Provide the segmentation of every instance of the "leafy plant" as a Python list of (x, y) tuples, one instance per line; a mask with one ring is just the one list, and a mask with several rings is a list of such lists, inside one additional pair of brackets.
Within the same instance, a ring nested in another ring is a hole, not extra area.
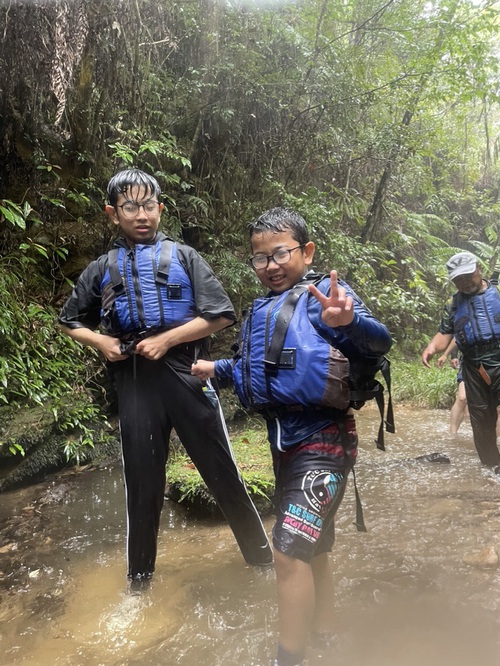
[(5, 221), (22, 230), (26, 230), (27, 220), (40, 222), (38, 215), (27, 201), (22, 204), (18, 204), (12, 201), (4, 199), (0, 201), (0, 223)]
[(9, 445), (9, 450), (13, 455), (20, 454), (21, 456), (25, 456), (25, 451), (23, 447), (19, 443), (15, 442)]
[(426, 368), (419, 360), (411, 361), (406, 361), (396, 357), (391, 363), (392, 395), (394, 403), (405, 402), (427, 408), (450, 408), (454, 401), (457, 387), (457, 372), (447, 364), (441, 370), (436, 367)]
[[(264, 499), (266, 504), (270, 505), (274, 487), (274, 479), (268, 442), (263, 429), (245, 431), (232, 438), (232, 446), (239, 469), (250, 495), (254, 497), (258, 496)], [(176, 487), (180, 490), (180, 501), (195, 502), (201, 495), (206, 496), (208, 491), (197, 470), (183, 449), (181, 448), (172, 453), (167, 464), (167, 476), (169, 484)]]
[[(24, 281), (23, 268), (27, 262), (36, 267), (35, 260), (20, 255), (17, 262), (7, 255), (0, 262), (0, 296), (3, 306), (0, 310), (0, 403), (23, 406), (40, 405), (53, 414), (54, 419), (60, 430), (70, 433), (66, 454), (78, 460), (82, 451), (99, 439), (91, 424), (104, 421), (100, 408), (94, 400), (91, 392), (96, 375), (95, 353), (84, 349), (59, 331), (56, 312), (50, 305), (33, 301), (28, 294)], [(22, 448), (14, 445), (10, 447), (12, 453), (24, 454)], [(42, 247), (34, 249), (43, 257), (47, 259), (47, 254)], [(60, 256), (65, 256), (64, 248), (55, 248), (60, 250)]]

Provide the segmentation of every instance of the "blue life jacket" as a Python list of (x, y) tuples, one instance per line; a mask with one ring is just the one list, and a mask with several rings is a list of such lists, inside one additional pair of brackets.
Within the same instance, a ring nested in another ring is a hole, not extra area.
[[(256, 299), (249, 314), (243, 323), (238, 354), (233, 371), (233, 376), (236, 392), (243, 405), (255, 409), (260, 409), (264, 407), (301, 405), (307, 407), (332, 407), (343, 411), (349, 407), (349, 361), (342, 353), (333, 347), (322, 337), (311, 323), (307, 314), (308, 285), (301, 285), (280, 295)], [(276, 347), (276, 359), (272, 358), (274, 352), (273, 337), (280, 312), (289, 309), (289, 313), (284, 316), (287, 326), (283, 341)], [(291, 297), (296, 301), (291, 305)]]
[[(243, 324), (233, 363), (233, 379), (236, 392), (243, 406), (260, 411), (267, 418), (288, 412), (324, 408), (333, 408), (344, 411), (349, 407), (360, 409), (367, 400), (376, 399), (381, 417), (376, 443), (379, 450), (385, 450), (384, 429), (391, 433), (395, 432), (391, 393), (390, 362), (384, 355), (373, 360), (362, 357), (349, 359), (325, 339), (321, 331), (314, 326), (309, 317), (307, 308), (309, 295), (308, 284), (321, 281), (325, 276), (312, 275), (279, 296), (257, 298)], [(384, 418), (385, 403), (383, 386), (375, 377), (379, 371), (384, 377), (389, 395), (386, 418)]]
[(196, 310), (193, 291), (190, 279), (178, 258), (176, 243), (167, 238), (150, 245), (136, 245), (133, 249), (124, 247), (114, 248), (108, 253), (108, 266), (101, 283), (102, 302), (101, 317), (103, 326), (108, 333), (119, 336), (165, 330), (181, 325), (195, 318)]
[(458, 292), (454, 295), (452, 303), (452, 312), (455, 338), (458, 346), (461, 350), (466, 352), (468, 347), (479, 347), (500, 341), (500, 295), (495, 285), (489, 284), (483, 293), (471, 296)]

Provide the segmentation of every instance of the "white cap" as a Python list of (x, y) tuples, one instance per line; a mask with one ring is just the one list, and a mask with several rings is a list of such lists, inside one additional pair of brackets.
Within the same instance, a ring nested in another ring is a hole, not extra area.
[(467, 274), (471, 274), (476, 270), (477, 264), (477, 259), (471, 252), (460, 252), (451, 257), (446, 264), (449, 279), (453, 280), (457, 277)]

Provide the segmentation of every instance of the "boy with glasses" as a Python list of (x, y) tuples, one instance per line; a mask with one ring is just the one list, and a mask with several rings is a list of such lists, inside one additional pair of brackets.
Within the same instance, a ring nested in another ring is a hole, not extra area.
[(279, 641), (274, 666), (295, 666), (303, 662), (308, 638), (319, 643), (328, 639), (333, 625), (334, 589), (327, 556), (334, 543), (334, 516), (342, 500), (348, 475), (356, 460), (358, 439), (353, 413), (349, 406), (349, 359), (376, 358), (390, 350), (391, 338), (387, 328), (375, 319), (348, 285), (337, 278), (336, 270), (326, 277), (310, 272), (315, 249), (303, 218), (295, 212), (284, 208), (274, 208), (264, 213), (250, 225), (251, 263), (261, 283), (270, 291), (266, 297), (255, 300), (243, 325), (235, 358), (213, 362), (202, 360), (192, 366), (192, 373), (204, 380), (214, 376), (232, 380), (242, 404), (263, 414), (266, 420), (276, 480), (276, 522), (272, 532), (278, 593)]
[(132, 169), (118, 172), (108, 184), (106, 212), (120, 234), (111, 251), (95, 260), (84, 270), (58, 317), (62, 330), (75, 340), (98, 350), (106, 357), (117, 391), (127, 505), (127, 573), (135, 587), (147, 585), (154, 572), (157, 549), (157, 539), (166, 481), (165, 470), (172, 427), (177, 434), (231, 527), (245, 560), (252, 565), (269, 565), (272, 561), (272, 554), (263, 525), (237, 469), (218, 400), (211, 401), (204, 390), (204, 383), (190, 373), (191, 364), (200, 356), (208, 359), (208, 340), (210, 335), (234, 323), (235, 314), (228, 296), (208, 265), (194, 249), (171, 240), (158, 230), (163, 204), (160, 200), (160, 187), (155, 179), (142, 171)]

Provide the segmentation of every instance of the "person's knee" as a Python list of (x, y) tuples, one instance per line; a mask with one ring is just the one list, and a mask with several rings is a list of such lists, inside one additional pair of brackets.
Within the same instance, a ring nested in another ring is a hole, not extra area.
[(292, 568), (294, 564), (295, 559), (284, 553), (274, 548), (274, 552), (275, 566), (276, 568), (284, 571), (284, 572)]
[(294, 576), (303, 569), (310, 566), (297, 558), (294, 558), (274, 548), (274, 558), (276, 575), (279, 580), (283, 581)]
[(311, 560), (311, 566), (313, 570), (320, 572), (326, 570), (327, 572), (330, 568), (329, 552), (325, 552), (317, 555)]

